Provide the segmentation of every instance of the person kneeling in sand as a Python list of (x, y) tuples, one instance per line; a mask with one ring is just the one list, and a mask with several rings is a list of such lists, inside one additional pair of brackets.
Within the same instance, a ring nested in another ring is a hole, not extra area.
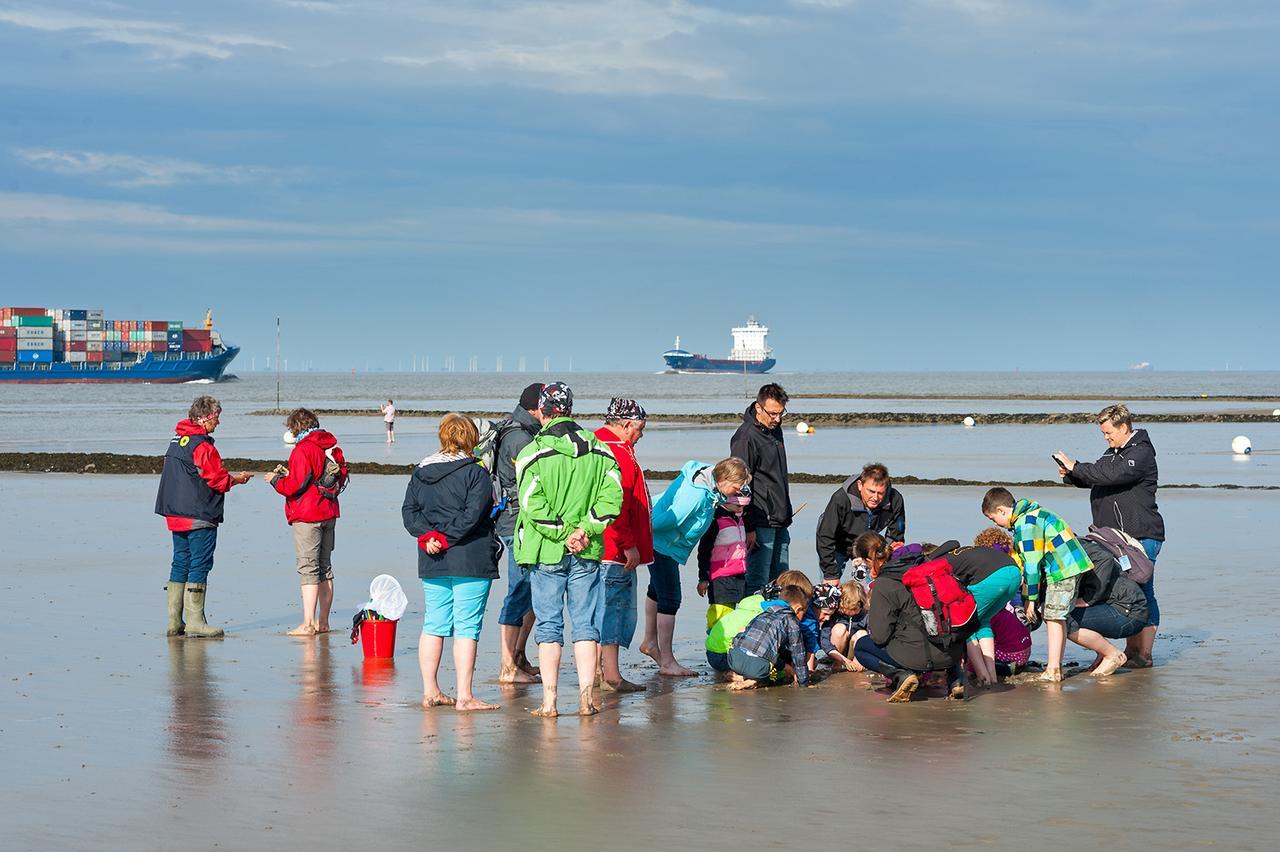
[(820, 641), (821, 647), (836, 671), (865, 671), (864, 667), (852, 657), (852, 649), (857, 640), (868, 634), (866, 625), (869, 594), (866, 588), (858, 581), (847, 581), (840, 586), (836, 610), (821, 628)]
[(736, 637), (728, 653), (728, 663), (735, 677), (730, 689), (746, 689), (769, 683), (776, 670), (784, 670), (793, 677), (798, 686), (807, 687), (810, 681), (809, 673), (805, 664), (806, 652), (800, 629), (800, 621), (808, 603), (808, 596), (797, 586), (786, 586), (779, 595), (780, 601), (770, 601), (766, 609), (753, 619), (740, 635)]

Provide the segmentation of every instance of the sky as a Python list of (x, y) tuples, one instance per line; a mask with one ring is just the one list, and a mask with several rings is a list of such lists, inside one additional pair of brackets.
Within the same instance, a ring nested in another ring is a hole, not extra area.
[(218, 329), (260, 370), (275, 349), (275, 317), (281, 317), (284, 357), (320, 369), (408, 369), (417, 358), (514, 370), (523, 356), (531, 369), (657, 370), (677, 334), (685, 348), (723, 358), (730, 346), (729, 328), (752, 315), (768, 325), (780, 370), (1122, 370), (1143, 361), (1159, 370), (1280, 369), (1273, 328), (1280, 311), (1280, 50), (1280, 5), (1226, 0), (921, 0), (402, 2), (375, 0), (233, 0), (204, 4), (0, 0), (0, 305), (103, 308), (109, 318), (199, 320), (212, 307)]

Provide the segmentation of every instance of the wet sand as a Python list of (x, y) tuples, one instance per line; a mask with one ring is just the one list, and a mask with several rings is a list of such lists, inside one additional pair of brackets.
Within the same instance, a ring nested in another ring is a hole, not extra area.
[[(1258, 575), (1274, 576), (1277, 561), (1259, 526), (1278, 515), (1280, 494), (1219, 491), (1161, 492), (1171, 537), (1157, 569), (1165, 627), (1154, 670), (981, 692), (961, 705), (931, 695), (904, 706), (887, 706), (862, 675), (840, 674), (808, 691), (781, 688), (733, 695), (712, 684), (700, 651), (704, 606), (686, 569), (676, 654), (705, 674), (679, 683), (661, 678), (637, 651), (623, 652), (628, 677), (651, 686), (648, 694), (607, 699), (601, 716), (543, 721), (528, 716), (540, 690), (497, 685), (496, 616), (504, 580), (494, 589), (482, 638), (477, 693), (504, 706), (490, 715), (422, 709), (416, 649), (422, 609), (411, 540), (399, 525), (403, 481), (393, 477), (358, 477), (346, 495), (338, 529), (336, 626), (345, 626), (376, 572), (397, 575), (411, 598), (392, 665), (365, 664), (342, 632), (308, 640), (283, 636), (298, 620), (291, 542), (277, 497), (258, 481), (232, 493), (210, 586), (210, 619), (229, 628), (226, 640), (167, 639), (162, 635), (169, 538), (151, 509), (155, 477), (0, 474), (0, 511), (5, 519), (0, 736), (7, 771), (0, 783), (0, 826), (6, 846), (62, 849), (419, 848), (674, 848), (1032, 847), (1050, 840), (1080, 846), (1274, 848), (1280, 727), (1275, 709), (1280, 680), (1271, 596), (1259, 594)], [(904, 488), (913, 539), (970, 535), (980, 526), (980, 488)], [(812, 530), (829, 486), (798, 486), (793, 564), (813, 573)], [(1050, 505), (1073, 520), (1088, 517), (1085, 492), (1053, 491)], [(576, 710), (574, 676), (562, 672), (562, 712)]]

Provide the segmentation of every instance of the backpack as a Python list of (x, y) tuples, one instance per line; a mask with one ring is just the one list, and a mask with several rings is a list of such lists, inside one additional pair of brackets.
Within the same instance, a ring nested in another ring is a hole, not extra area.
[(338, 445), (325, 450), (325, 462), (322, 472), (315, 482), (316, 489), (323, 498), (336, 501), (348, 485), (350, 477), (347, 464), (342, 450)]
[(493, 497), (493, 508), (489, 514), (492, 519), (506, 508), (509, 498), (500, 481), (497, 470), (497, 452), (504, 437), (512, 431), (522, 427), (509, 418), (496, 422), (477, 417), (472, 419), (479, 433), (479, 440), (473, 453), (491, 477)]
[(972, 594), (954, 575), (951, 564), (945, 558), (937, 558), (912, 567), (905, 572), (902, 583), (911, 592), (920, 611), (926, 631), (931, 641), (945, 648), (966, 637), (963, 627), (973, 621), (977, 610), (977, 604)]
[(1115, 558), (1127, 578), (1140, 584), (1150, 580), (1154, 570), (1154, 564), (1147, 556), (1141, 543), (1124, 531), (1114, 528), (1091, 525), (1085, 539), (1101, 546)]

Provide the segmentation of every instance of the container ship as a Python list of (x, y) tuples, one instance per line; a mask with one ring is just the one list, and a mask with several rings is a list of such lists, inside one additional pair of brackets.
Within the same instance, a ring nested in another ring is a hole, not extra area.
[(680, 337), (676, 338), (674, 347), (662, 355), (670, 370), (679, 373), (741, 373), (764, 374), (776, 365), (772, 349), (768, 347), (766, 341), (769, 329), (751, 317), (744, 326), (734, 327), (731, 331), (733, 338), (733, 347), (727, 359), (714, 359), (702, 354), (695, 354), (680, 348)]
[(207, 313), (202, 327), (189, 328), (176, 321), (105, 320), (103, 310), (88, 310), (6, 307), (0, 309), (0, 384), (7, 382), (50, 383), (96, 383), (107, 382), (178, 383), (196, 381), (218, 381), (239, 351), (239, 347), (225, 345), (213, 327), (211, 312)]

